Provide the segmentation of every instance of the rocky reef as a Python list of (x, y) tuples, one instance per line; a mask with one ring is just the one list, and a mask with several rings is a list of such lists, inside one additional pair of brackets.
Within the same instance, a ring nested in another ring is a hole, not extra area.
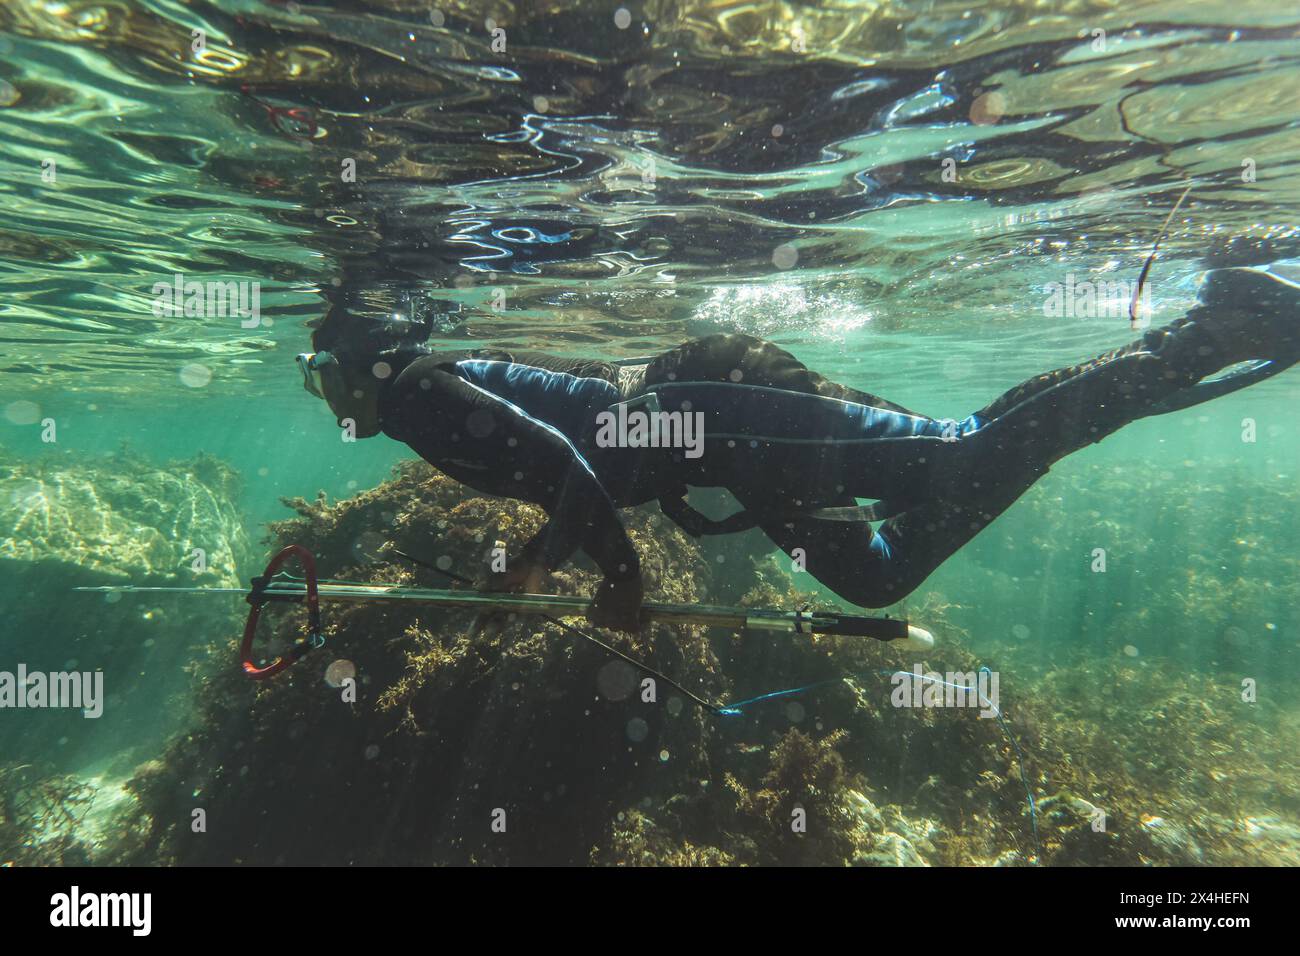
[(89, 720), (78, 710), (8, 710), (0, 727), (0, 745), (8, 761), (52, 766), (54, 771), (81, 770), (111, 754), (156, 752), (181, 721), (191, 717), (189, 669), (218, 634), (227, 633), (239, 610), (235, 602), (158, 594), (130, 595), (73, 592), (74, 587), (108, 585), (237, 587), (250, 548), (240, 512), (238, 477), (230, 467), (209, 455), (157, 466), (126, 452), (93, 459), (66, 453), (0, 465), (0, 603), (7, 613), (1, 670), (13, 673), (20, 663), (29, 671), (103, 673), (103, 715)]
[[(55, 567), (74, 568), (84, 579), (113, 583), (153, 584), (183, 580), (198, 585), (229, 586), (237, 581), (238, 563), (247, 556), (248, 545), (238, 509), (239, 478), (230, 467), (209, 454), (157, 467), (124, 451), (91, 462), (69, 454), (0, 466), (0, 561), (6, 562), (5, 574), (30, 579), (50, 576)], [(195, 565), (194, 550), (204, 551), (202, 566)]]
[[(1001, 662), (974, 655), (975, 637), (956, 623), (962, 612), (933, 593), (902, 610), (940, 636), (924, 658), (872, 640), (654, 626), (636, 636), (590, 628), (593, 635), (714, 702), (745, 700), (783, 687), (806, 689), (747, 706), (740, 715), (718, 716), (587, 642), (533, 617), (475, 631), (470, 613), (397, 603), (327, 604), (324, 645), (272, 680), (250, 682), (238, 668), (234, 627), (200, 653), (194, 720), (104, 799), (99, 817), (114, 823), (89, 859), (169, 864), (1019, 865), (1295, 864), (1300, 858), (1300, 772), (1292, 751), (1297, 715), (1271, 702), (1243, 711), (1225, 695), (1217, 676), (1116, 656), (1090, 661), (1089, 693), (1078, 694), (1078, 668), (1002, 665), (998, 719), (986, 706), (896, 706), (899, 671), (969, 676)], [(405, 463), (383, 485), (340, 502), (287, 500), (296, 515), (269, 527), (268, 554), (293, 541), (316, 553), (322, 578), (446, 587), (443, 575), (395, 555), (396, 548), (448, 572), (483, 581), (497, 543), (510, 555), (542, 525), (542, 512), (519, 502), (477, 496), (420, 463)], [(726, 594), (750, 605), (791, 607), (806, 602), (760, 540), (694, 541), (653, 511), (626, 513), (651, 600), (691, 603)], [(306, 623), (302, 608), (272, 605), (264, 616), (261, 651), (281, 652)], [(600, 574), (582, 558), (545, 582), (549, 592), (590, 595)], [(45, 784), (79, 814), (77, 783), (52, 776)], [(46, 840), (50, 853), (85, 852)]]
[(138, 858), (148, 830), (148, 820), (140, 814), (137, 798), (118, 781), (59, 772), (46, 765), (19, 764), (0, 767), (0, 866), (57, 866), (124, 865)]
[[(182, 862), (446, 863), (573, 862), (584, 858), (609, 817), (608, 805), (629, 799), (667, 767), (705, 777), (706, 718), (693, 707), (639, 704), (635, 675), (596, 649), (536, 620), (520, 620), (473, 637), (470, 615), (392, 603), (327, 607), (324, 647), (275, 679), (253, 684), (234, 667), (234, 650), (202, 691), (200, 725), (133, 783), (155, 821), (160, 858)], [(317, 554), (320, 576), (444, 587), (446, 579), (391, 555), (389, 544), (464, 576), (480, 576), (496, 540), (512, 551), (541, 526), (542, 512), (521, 503), (466, 496), (458, 485), (421, 465), (408, 465), (383, 486), (340, 503), (292, 501), (300, 517), (272, 526), (273, 547), (293, 540)], [(725, 691), (714, 651), (701, 628), (651, 628), (635, 638), (602, 631), (602, 638), (711, 696)], [(683, 537), (658, 519), (637, 518), (630, 531), (642, 554), (648, 593), (667, 601), (696, 602), (709, 570)], [(591, 569), (576, 567), (555, 575), (546, 587), (562, 593), (586, 593), (598, 577)], [(291, 634), (304, 623), (300, 608), (277, 616), (268, 611), (267, 633)], [(191, 832), (188, 822), (195, 807), (206, 810), (207, 833)], [(355, 675), (354, 699), (340, 675)]]
[[(910, 615), (940, 633), (942, 644), (922, 662), (877, 641), (651, 627), (638, 636), (595, 630), (597, 636), (714, 701), (740, 700), (782, 687), (813, 685), (805, 692), (754, 705), (741, 716), (715, 717), (664, 686), (647, 702), (641, 676), (626, 664), (533, 618), (475, 635), (469, 614), (387, 604), (327, 607), (326, 646), (274, 680), (249, 683), (231, 663), (211, 675), (201, 694), (202, 720), (130, 783), (153, 827), (144, 851), (150, 860), (180, 863), (425, 863), (663, 865), (972, 865), (1184, 863), (1284, 859), (1286, 823), (1257, 814), (1252, 825), (1248, 794), (1208, 830), (1202, 797), (1180, 799), (1185, 778), (1133, 762), (1151, 749), (1138, 740), (1118, 740), (1097, 719), (1149, 724), (1171, 700), (1168, 684), (1153, 680), (1120, 695), (1134, 708), (1118, 715), (1048, 707), (1050, 683), (1002, 694), (1006, 726), (972, 709), (891, 706), (892, 674), (903, 669), (974, 674), (980, 665), (944, 606), (912, 606)], [(320, 557), (322, 577), (443, 587), (440, 575), (396, 558), (395, 547), (457, 574), (482, 579), (497, 541), (511, 554), (541, 525), (542, 514), (530, 505), (473, 496), (421, 464), (407, 464), (381, 487), (335, 504), (294, 500), (298, 517), (273, 525), (269, 545), (301, 542)], [(788, 607), (804, 600), (761, 547), (744, 556), (726, 541), (725, 563), (653, 512), (629, 513), (629, 530), (643, 557), (648, 598), (684, 603), (740, 588), (747, 603)], [(1261, 768), (1279, 725), (1261, 715), (1258, 725), (1236, 727), (1241, 743), (1249, 734), (1256, 756), (1239, 758), (1284, 793), (1294, 767)], [(1161, 739), (1163, 761), (1175, 763), (1188, 744), (1233, 731), (1226, 719), (1208, 728), (1173, 724)], [(546, 583), (558, 593), (591, 593), (599, 574), (581, 560)], [(286, 636), (304, 625), (300, 609), (267, 623)], [(1037, 840), (1015, 744), (1023, 750), (1027, 783), (1037, 799)], [(207, 826), (193, 829), (197, 809)]]

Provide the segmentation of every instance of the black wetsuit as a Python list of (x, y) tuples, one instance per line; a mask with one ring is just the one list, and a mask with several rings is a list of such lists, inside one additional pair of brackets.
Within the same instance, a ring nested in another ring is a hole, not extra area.
[[(1260, 356), (1256, 341), (1191, 315), (1086, 363), (1036, 376), (962, 421), (935, 420), (879, 398), (829, 381), (771, 343), (745, 335), (717, 335), (686, 343), (638, 367), (490, 349), (429, 354), (412, 362), (382, 391), (380, 410), (382, 430), (455, 479), (483, 492), (535, 502), (549, 513), (548, 525), (527, 547), (528, 557), (556, 568), (582, 547), (612, 581), (638, 575), (638, 561), (616, 509), (658, 500), (666, 513), (693, 534), (758, 526), (784, 551), (801, 556), (809, 573), (854, 604), (878, 608), (899, 600), (1005, 509), (1058, 459), (1135, 419), (1192, 404), (1197, 381), (1238, 360)], [(630, 411), (698, 413), (704, 425), (701, 447), (633, 447), (602, 440), (598, 416), (622, 404)], [(682, 501), (689, 487), (725, 487), (743, 504), (744, 513), (721, 523), (709, 522)], [(877, 499), (874, 510), (855, 509), (855, 499)], [(876, 531), (866, 519), (889, 517)]]

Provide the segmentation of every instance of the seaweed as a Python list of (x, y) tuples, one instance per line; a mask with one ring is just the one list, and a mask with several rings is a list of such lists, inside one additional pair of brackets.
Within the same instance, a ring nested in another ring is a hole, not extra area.
[(0, 866), (47, 866), (84, 865), (89, 862), (90, 849), (76, 833), (94, 798), (95, 789), (74, 776), (27, 764), (0, 767)]
[[(1090, 662), (1084, 693), (1073, 657), (1047, 668), (1025, 661), (1015, 645), (991, 644), (1006, 660), (975, 655), (966, 612), (933, 589), (909, 611), (942, 637), (924, 661), (877, 641), (654, 626), (638, 636), (599, 630), (600, 637), (716, 700), (734, 700), (793, 685), (814, 687), (725, 718), (707, 714), (662, 687), (647, 697), (641, 674), (537, 619), (517, 618), (499, 632), (474, 633), (468, 613), (386, 604), (328, 607), (325, 648), (270, 682), (250, 683), (234, 667), (234, 636), (198, 664), (200, 720), (131, 780), (149, 830), (136, 858), (175, 863), (282, 863), (704, 865), (1179, 865), (1222, 862), (1284, 862), (1296, 858), (1297, 766), (1284, 744), (1295, 717), (1272, 703), (1249, 711), (1233, 704), (1222, 677), (1113, 656)], [(295, 517), (271, 524), (268, 548), (299, 542), (316, 552), (322, 576), (445, 587), (438, 574), (394, 558), (395, 547), (482, 582), (491, 546), (500, 540), (511, 554), (541, 526), (542, 512), (526, 504), (476, 496), (421, 464), (405, 463), (388, 482), (343, 501), (288, 499)], [(636, 509), (626, 523), (643, 556), (647, 596), (686, 604), (711, 596), (720, 565), (743, 603), (786, 606), (815, 601), (760, 551), (732, 550), (725, 565), (654, 512)], [(898, 707), (891, 702), (891, 675), (919, 663), (925, 671), (975, 673), (984, 662), (1004, 669), (1000, 708), (1021, 744), (1028, 783), (1038, 799), (1041, 852), (1034, 842), (1016, 755), (998, 721), (969, 707)], [(582, 558), (545, 582), (557, 593), (591, 594), (600, 572)], [(304, 626), (302, 608), (277, 608), (266, 623), (284, 639)], [(205, 833), (189, 825), (199, 807), (210, 822)], [(355, 673), (351, 692), (328, 673)]]

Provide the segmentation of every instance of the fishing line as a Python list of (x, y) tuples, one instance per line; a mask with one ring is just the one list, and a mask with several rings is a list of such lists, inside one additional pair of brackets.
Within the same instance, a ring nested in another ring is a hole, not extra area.
[[(1025, 790), (1030, 814), (1032, 833), (1036, 850), (1036, 863), (1041, 862), (1042, 851), (1037, 822), (1036, 802), (1024, 770), (1024, 755), (1016, 737), (1010, 729), (997, 705), (986, 697), (977, 687), (945, 681), (939, 678), (907, 671), (883, 672), (892, 677), (903, 675), (913, 679), (919, 676), (923, 680), (928, 680), (933, 683), (968, 691), (973, 689), (978, 697), (992, 709), (1006, 737), (1013, 747), (1017, 760), (1017, 766), (1021, 782)], [(979, 673), (992, 675), (991, 669), (986, 666), (980, 666)]]
[(817, 682), (800, 687), (776, 691), (745, 700), (730, 704), (718, 710), (717, 713), (722, 716), (743, 716), (742, 709), (748, 705), (763, 702), (777, 698), (796, 694), (830, 684), (842, 682), (843, 678), (837, 678)]
[(1166, 236), (1170, 223), (1190, 192), (1193, 185), (1189, 183), (1186, 187), (1169, 213), (1162, 226), (1140, 273), (1129, 308), (1130, 328), (1137, 329), (1139, 321), (1137, 314), (1138, 304), (1149, 273), (1154, 263), (1160, 244)]

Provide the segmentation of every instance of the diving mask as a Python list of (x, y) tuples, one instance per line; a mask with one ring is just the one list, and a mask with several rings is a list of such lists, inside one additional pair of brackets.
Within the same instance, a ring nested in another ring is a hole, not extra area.
[(303, 375), (304, 387), (309, 393), (318, 398), (324, 399), (320, 368), (336, 360), (329, 351), (319, 351), (314, 353), (301, 353), (296, 356), (296, 361)]

